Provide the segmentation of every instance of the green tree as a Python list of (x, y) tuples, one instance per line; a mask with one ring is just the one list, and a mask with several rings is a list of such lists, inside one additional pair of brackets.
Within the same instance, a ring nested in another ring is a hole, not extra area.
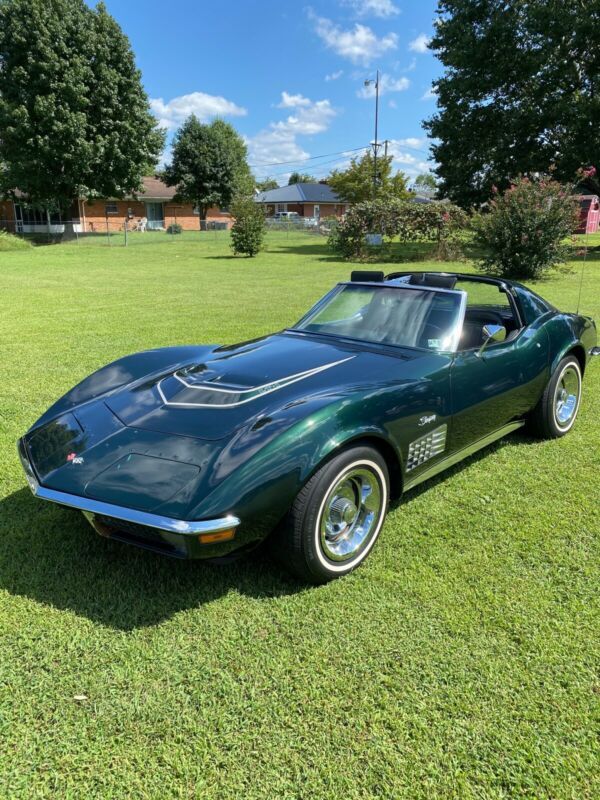
[(92, 10), (81, 0), (0, 0), (0, 193), (10, 196), (18, 189), (34, 204), (68, 211), (75, 196), (119, 196), (139, 190), (147, 164), (156, 164), (164, 143), (164, 134), (156, 127), (129, 42), (101, 2)]
[(234, 196), (252, 196), (256, 184), (247, 162), (247, 147), (244, 141), (232, 125), (220, 119), (216, 119), (209, 125), (215, 133), (222, 141), (224, 147), (230, 150), (235, 166), (235, 175)]
[(262, 246), (265, 234), (265, 214), (263, 208), (250, 197), (237, 197), (232, 206), (232, 213), (235, 219), (231, 232), (231, 245), (235, 254), (241, 254), (253, 257), (259, 252)]
[(501, 190), (507, 188), (511, 179), (522, 173), (545, 173), (554, 165), (559, 180), (571, 183), (580, 167), (600, 164), (600, 93), (596, 87), (600, 70), (600, 6), (597, 0), (529, 0), (525, 2), (507, 2), (503, 0), (438, 0), (438, 25), (430, 46), (443, 63), (446, 72), (436, 83), (438, 111), (426, 124), (430, 134), (438, 141), (432, 146), (442, 193), (465, 207), (489, 200), (494, 185)]
[(261, 181), (256, 181), (256, 187), (259, 192), (267, 192), (273, 189), (279, 189), (279, 185), (275, 179), (276, 178), (266, 178)]
[(163, 177), (167, 185), (177, 187), (177, 191), (174, 199), (178, 202), (192, 203), (199, 209), (200, 222), (205, 220), (208, 210), (214, 206), (228, 206), (236, 194), (239, 177), (239, 162), (234, 151), (220, 127), (213, 124), (203, 124), (192, 114), (176, 133), (173, 142), (171, 163), (165, 167)]
[(259, 192), (263, 192), (278, 188), (279, 188), (279, 184), (275, 179), (267, 177), (261, 181), (256, 181), (256, 187)]
[(435, 176), (431, 173), (423, 173), (416, 176), (414, 183), (414, 188), (416, 192), (429, 196), (435, 195), (438, 187)]
[[(351, 160), (349, 167), (344, 170), (333, 170), (327, 180), (329, 186), (344, 200), (350, 203), (357, 203), (372, 199), (374, 192), (374, 174), (375, 166), (373, 154), (368, 151), (360, 157), (356, 157)], [(400, 171), (392, 175), (392, 156), (378, 156), (377, 161), (377, 193), (378, 197), (386, 196), (400, 199), (407, 196), (407, 177)]]
[(291, 185), (299, 183), (317, 183), (316, 179), (309, 174), (302, 173), (295, 171), (291, 173), (288, 181), (288, 185)]

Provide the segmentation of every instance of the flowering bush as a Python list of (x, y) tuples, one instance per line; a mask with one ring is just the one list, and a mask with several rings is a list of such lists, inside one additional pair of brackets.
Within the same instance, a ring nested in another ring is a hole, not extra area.
[(488, 213), (480, 216), (476, 226), (476, 242), (481, 248), (484, 254), (479, 266), (484, 272), (510, 278), (538, 278), (552, 267), (565, 261), (568, 250), (565, 240), (576, 230), (578, 219), (578, 202), (569, 189), (548, 177), (536, 179), (521, 177), (501, 196), (496, 192)]
[(358, 258), (368, 256), (371, 249), (367, 242), (367, 234), (378, 233), (383, 235), (384, 247), (388, 249), (394, 238), (404, 242), (436, 242), (436, 256), (441, 259), (456, 257), (460, 248), (460, 234), (467, 226), (468, 218), (464, 211), (452, 204), (438, 203), (424, 204), (390, 198), (386, 198), (354, 204), (347, 213), (344, 219), (330, 234), (329, 243), (332, 248), (346, 258)]

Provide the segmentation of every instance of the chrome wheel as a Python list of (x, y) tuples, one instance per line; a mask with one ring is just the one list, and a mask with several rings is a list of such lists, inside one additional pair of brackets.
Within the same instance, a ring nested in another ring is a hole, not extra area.
[(339, 477), (325, 498), (320, 523), (320, 542), (324, 555), (332, 561), (345, 561), (354, 557), (364, 549), (377, 529), (382, 515), (385, 495), (380, 479), (375, 471), (365, 466), (351, 468)]
[(554, 398), (554, 411), (556, 423), (561, 429), (569, 428), (573, 423), (578, 409), (581, 386), (581, 379), (580, 372), (574, 364), (570, 363), (565, 368), (561, 374), (557, 383)]

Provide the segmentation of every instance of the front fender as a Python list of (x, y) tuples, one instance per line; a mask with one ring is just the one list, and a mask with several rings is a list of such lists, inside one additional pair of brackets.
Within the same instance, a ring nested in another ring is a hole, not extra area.
[(369, 402), (364, 399), (349, 403), (347, 398), (341, 397), (291, 425), (236, 468), (207, 496), (200, 501), (190, 514), (191, 519), (212, 518), (218, 508), (220, 513), (232, 513), (242, 519), (244, 526), (251, 525), (257, 539), (274, 528), (289, 509), (301, 488), (322, 463), (346, 444), (365, 436), (381, 438), (398, 453), (398, 448), (383, 424), (369, 414)]

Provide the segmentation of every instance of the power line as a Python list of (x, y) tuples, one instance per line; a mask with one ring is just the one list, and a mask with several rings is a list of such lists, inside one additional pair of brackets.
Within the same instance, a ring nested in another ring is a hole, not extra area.
[[(345, 155), (363, 150), (369, 149), (368, 144), (361, 147), (339, 151), (332, 153), (323, 154), (303, 159), (299, 159), (292, 161), (270, 162), (272, 163), (262, 162), (248, 165), (252, 168), (271, 166), (279, 166), (300, 164), (333, 155)], [(406, 144), (398, 144), (398, 148), (411, 151), (427, 156), (431, 153), (421, 148), (417, 148)], [(397, 143), (392, 140), (388, 140), (390, 144)], [(333, 162), (321, 162), (321, 164), (330, 163), (334, 163)]]
[(347, 149), (340, 151), (304, 158), (302, 158), (290, 161), (270, 162), (259, 162), (255, 164), (248, 164), (252, 168), (261, 166), (274, 166), (295, 164), (335, 155), (341, 155), (354, 152), (365, 149), (366, 146), (363, 146), (351, 149)]
[[(323, 161), (313, 167), (313, 169), (319, 169), (323, 166), (330, 164), (340, 163), (346, 161), (346, 156), (345, 156), (327, 161)], [(284, 175), (288, 174), (291, 170), (284, 170), (282, 171), (277, 171), (269, 174), (269, 177), (276, 177), (279, 175)], [(310, 174), (310, 167), (309, 170), (306, 174)], [(351, 151), (343, 151), (347, 153)], [(368, 149), (366, 148), (359, 148), (362, 149)]]

